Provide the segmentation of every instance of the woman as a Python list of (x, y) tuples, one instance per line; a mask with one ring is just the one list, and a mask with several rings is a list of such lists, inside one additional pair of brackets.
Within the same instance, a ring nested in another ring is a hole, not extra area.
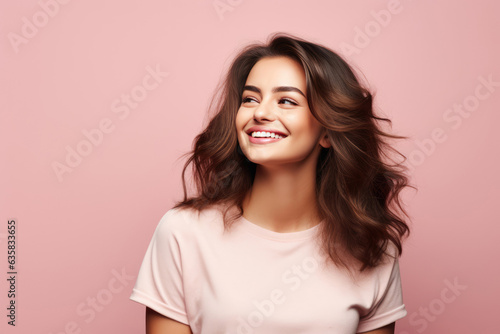
[[(407, 315), (402, 298), (398, 259), (402, 251), (402, 240), (410, 231), (395, 209), (407, 216), (399, 201), (399, 192), (408, 185), (403, 165), (384, 162), (388, 150), (395, 151), (382, 138), (406, 138), (388, 134), (379, 128), (376, 121), (391, 121), (374, 116), (371, 93), (362, 86), (349, 66), (341, 57), (325, 47), (285, 33), (275, 33), (266, 45), (252, 44), (242, 50), (231, 65), (219, 97), (211, 101), (216, 113), (204, 131), (196, 137), (194, 148), (183, 170), (184, 200), (179, 202), (161, 218), (147, 251), (130, 299), (146, 305), (146, 333), (157, 333), (394, 333), (395, 321)], [(185, 170), (191, 162), (198, 193), (188, 199), (184, 177)]]

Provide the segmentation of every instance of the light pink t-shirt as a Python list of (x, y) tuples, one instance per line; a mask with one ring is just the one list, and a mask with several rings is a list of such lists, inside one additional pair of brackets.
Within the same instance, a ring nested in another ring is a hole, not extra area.
[(354, 282), (345, 272), (326, 262), (319, 254), (318, 232), (320, 225), (299, 232), (281, 233), (266, 229), (249, 221), (243, 217), (239, 218), (227, 233), (223, 234), (222, 212), (213, 207), (202, 211), (199, 217), (196, 210), (188, 209), (171, 209), (161, 218), (148, 247), (137, 277), (130, 299), (147, 306), (163, 315), (191, 326), (192, 334), (275, 334), (280, 333), (295, 334), (352, 334), (376, 329), (406, 316), (407, 312), (403, 303), (398, 260), (392, 258), (372, 271), (358, 275)]

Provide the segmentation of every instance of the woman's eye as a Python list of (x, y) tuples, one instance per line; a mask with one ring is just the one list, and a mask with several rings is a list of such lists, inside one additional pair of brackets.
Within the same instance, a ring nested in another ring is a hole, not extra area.
[(249, 102), (253, 100), (255, 100), (249, 97), (247, 97), (242, 99), (242, 103)]
[(285, 98), (284, 98), (279, 101), (281, 102), (288, 102), (293, 105), (297, 105), (297, 103), (296, 103), (292, 100)]
[[(294, 101), (290, 99), (286, 98), (283, 98), (279, 100), (280, 105), (281, 104), (287, 104), (296, 105), (298, 104)], [(247, 97), (242, 99), (242, 103), (253, 102), (251, 101), (258, 102), (258, 101), (253, 98), (249, 97)]]

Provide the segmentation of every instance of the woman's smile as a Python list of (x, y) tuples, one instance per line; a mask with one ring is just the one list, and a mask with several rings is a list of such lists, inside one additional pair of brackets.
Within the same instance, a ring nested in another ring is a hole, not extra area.
[(272, 133), (268, 132), (253, 132), (249, 134), (249, 140), (251, 143), (258, 144), (263, 144), (272, 143), (285, 139), (286, 137)]

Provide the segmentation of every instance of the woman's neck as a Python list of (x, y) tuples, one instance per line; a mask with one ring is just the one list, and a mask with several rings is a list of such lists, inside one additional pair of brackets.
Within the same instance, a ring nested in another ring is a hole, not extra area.
[(264, 228), (277, 232), (284, 233), (300, 231), (310, 228), (318, 224), (320, 220), (318, 213), (315, 185), (316, 174), (314, 168), (301, 168), (294, 165), (289, 165), (285, 168), (271, 168), (260, 166), (257, 166), (255, 178), (251, 190), (247, 193), (243, 203), (243, 216), (248, 220)]

